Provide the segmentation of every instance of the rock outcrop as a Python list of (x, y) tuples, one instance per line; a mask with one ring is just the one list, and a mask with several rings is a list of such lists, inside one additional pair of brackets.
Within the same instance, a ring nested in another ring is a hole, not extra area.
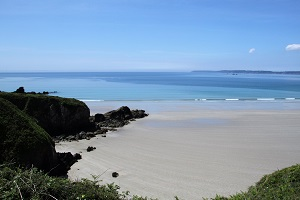
[(81, 159), (81, 155), (73, 155), (69, 152), (63, 153), (57, 153), (55, 150), (55, 144), (49, 134), (41, 127), (37, 124), (35, 120), (20, 110), (10, 102), (0, 97), (0, 164), (7, 163), (28, 168), (35, 167), (51, 175), (59, 176), (66, 175), (71, 166), (79, 159)]
[(94, 121), (97, 125), (99, 127), (111, 127), (115, 128), (118, 127), (122, 127), (130, 123), (130, 121), (148, 116), (148, 114), (143, 110), (130, 110), (127, 106), (123, 106), (119, 108), (120, 109), (110, 111), (104, 114), (101, 114), (99, 113), (94, 116)]
[(89, 116), (90, 118), (90, 111), (86, 104), (80, 101), (75, 99), (55, 97), (55, 96), (40, 95), (36, 94), (35, 95), (26, 93), (12, 93), (0, 92), (0, 98), (3, 98), (9, 101), (15, 105), (21, 110), (36, 120), (38, 125), (39, 125), (44, 129), (52, 136), (64, 134), (71, 134), (85, 130), (90, 128)]
[(53, 174), (57, 176), (63, 176), (67, 174), (67, 173), (70, 169), (73, 164), (82, 158), (80, 154), (77, 153), (73, 155), (69, 152), (60, 152), (62, 153), (57, 153), (58, 160), (58, 164), (53, 170), (51, 174)]

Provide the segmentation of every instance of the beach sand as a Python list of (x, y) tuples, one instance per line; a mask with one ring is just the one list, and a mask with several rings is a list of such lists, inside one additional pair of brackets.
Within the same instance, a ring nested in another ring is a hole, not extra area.
[[(82, 153), (82, 160), (74, 164), (68, 174), (69, 178), (75, 180), (86, 178), (92, 179), (92, 175), (96, 175), (105, 183), (115, 183), (121, 187), (121, 191), (129, 190), (132, 195), (134, 194), (162, 199), (173, 199), (176, 194), (180, 199), (192, 200), (213, 197), (218, 194), (227, 196), (242, 191), (246, 191), (249, 186), (254, 184), (264, 175), (285, 167), (300, 163), (300, 102), (280, 103), (261, 102), (257, 103), (249, 102), (225, 102), (221, 103), (215, 102), (209, 103), (192, 102), (86, 102), (93, 113), (103, 113), (127, 104), (132, 109), (145, 109), (150, 115), (145, 118), (137, 120), (115, 132), (108, 132), (106, 139), (100, 136), (89, 140), (82, 140), (78, 142), (62, 142), (56, 145), (56, 150), (60, 152)], [(87, 146), (94, 146), (97, 150), (86, 152)], [(119, 172), (119, 177), (115, 178), (111, 176), (112, 172)]]

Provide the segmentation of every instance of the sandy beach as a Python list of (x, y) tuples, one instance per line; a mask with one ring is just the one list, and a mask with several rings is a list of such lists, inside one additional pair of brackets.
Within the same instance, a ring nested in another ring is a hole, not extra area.
[[(128, 106), (132, 109), (144, 109), (150, 115), (146, 118), (137, 120), (115, 132), (109, 132), (106, 138), (99, 136), (90, 140), (82, 140), (78, 142), (63, 142), (56, 144), (56, 151), (63, 152), (81, 153), (83, 159), (74, 164), (68, 174), (69, 178), (73, 180), (84, 178), (92, 179), (92, 175), (97, 175), (105, 184), (114, 182), (121, 187), (121, 191), (129, 190), (132, 195), (134, 194), (162, 199), (174, 199), (175, 194), (182, 199), (202, 199), (202, 197), (213, 197), (218, 194), (227, 196), (245, 190), (256, 182), (265, 174), (271, 173), (278, 169), (290, 166), (300, 162), (300, 102), (214, 102), (171, 102), (86, 102), (92, 113), (103, 113), (124, 105)], [(88, 146), (95, 146), (96, 150), (89, 152), (85, 151)], [(111, 176), (112, 172), (119, 172), (119, 177), (115, 178)]]

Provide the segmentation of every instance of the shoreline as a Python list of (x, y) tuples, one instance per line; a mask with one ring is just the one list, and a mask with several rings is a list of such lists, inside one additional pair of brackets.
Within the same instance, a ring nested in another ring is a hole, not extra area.
[[(176, 194), (179, 198), (188, 199), (196, 199), (213, 197), (217, 194), (227, 196), (240, 191), (245, 191), (249, 186), (254, 184), (264, 175), (300, 162), (299, 156), (300, 148), (297, 143), (300, 139), (300, 126), (298, 122), (300, 118), (300, 102), (275, 103), (263, 102), (256, 104), (245, 102), (239, 103), (235, 102), (209, 103), (200, 104), (196, 102), (86, 102), (92, 113), (103, 113), (121, 106), (126, 105), (132, 109), (144, 109), (150, 116), (135, 121), (115, 132), (108, 133), (106, 138), (97, 137), (90, 140), (82, 140), (78, 142), (63, 142), (56, 145), (57, 151), (70, 151), (74, 153), (82, 152), (82, 160), (74, 164), (68, 174), (71, 179), (92, 178), (91, 174), (100, 175), (99, 179), (106, 183), (114, 182), (121, 187), (121, 191), (129, 190), (133, 194), (162, 199), (172, 199)], [(87, 146), (95, 146), (96, 150), (92, 152), (85, 152)], [(112, 178), (111, 173), (115, 171), (121, 175), (117, 178)]]

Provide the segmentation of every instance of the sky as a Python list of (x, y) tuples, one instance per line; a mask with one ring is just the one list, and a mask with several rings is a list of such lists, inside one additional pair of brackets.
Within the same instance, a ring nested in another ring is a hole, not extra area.
[(300, 70), (300, 0), (42, 0), (0, 0), (0, 72), (10, 72), (85, 71), (181, 71), (235, 69), (256, 70), (291, 71)]

